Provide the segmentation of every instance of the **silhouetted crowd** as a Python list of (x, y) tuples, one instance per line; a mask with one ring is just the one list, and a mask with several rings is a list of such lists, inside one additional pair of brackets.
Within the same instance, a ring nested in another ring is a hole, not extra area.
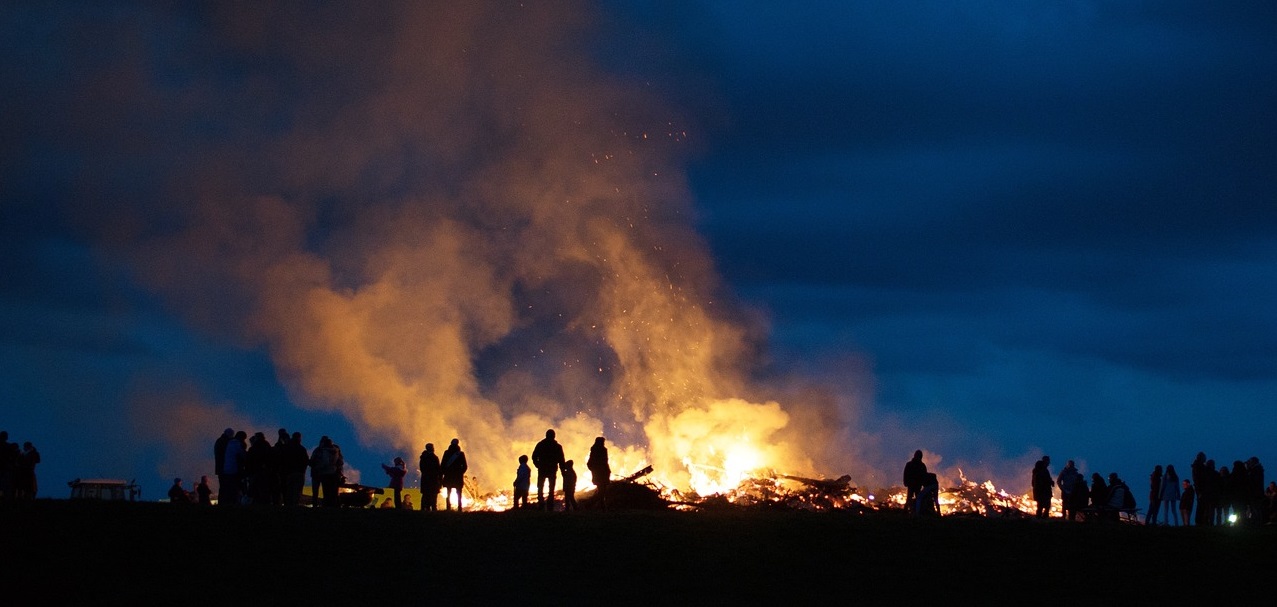
[[(1150, 474), (1148, 499), (1142, 523), (1151, 526), (1160, 525), (1181, 526), (1186, 525), (1209, 526), (1229, 524), (1250, 525), (1277, 523), (1277, 481), (1265, 485), (1264, 468), (1256, 456), (1217, 467), (1214, 460), (1199, 452), (1190, 466), (1190, 478), (1180, 478), (1174, 465), (1156, 466)], [(1050, 518), (1051, 502), (1058, 488), (1063, 518), (1070, 521), (1084, 520), (1135, 521), (1140, 510), (1135, 492), (1114, 472), (1106, 478), (1099, 473), (1091, 473), (1089, 485), (1086, 477), (1070, 459), (1057, 476), (1051, 476), (1049, 456), (1044, 456), (1035, 463), (1030, 475), (1031, 496), (1036, 505), (1035, 517)], [(906, 508), (912, 515), (940, 515), (935, 475), (927, 472), (920, 449), (904, 467), (903, 482), (906, 488)]]
[[(289, 433), (281, 427), (273, 444), (261, 431), (249, 436), (246, 431), (228, 428), (213, 442), (214, 470), (218, 483), (215, 503), (226, 506), (255, 505), (302, 506), (307, 472), (310, 472), (310, 504), (321, 507), (339, 507), (347, 505), (342, 498), (342, 487), (346, 485), (345, 460), (340, 447), (327, 436), (322, 436), (314, 449), (308, 451), (299, 432)], [(455, 499), (457, 511), (462, 509), (462, 497), (468, 464), (458, 438), (453, 438), (442, 454), (437, 454), (433, 443), (426, 443), (418, 459), (422, 511), (437, 511), (439, 493), (444, 493), (445, 510), (451, 510)], [(557, 477), (562, 476), (563, 510), (577, 510), (575, 492), (577, 475), (572, 460), (565, 459), (563, 448), (555, 439), (555, 431), (550, 429), (532, 452), (531, 461), (537, 472), (538, 494), (537, 507), (554, 511)], [(592, 476), (601, 508), (606, 508), (606, 493), (611, 472), (604, 437), (597, 437), (590, 451), (587, 466)], [(396, 456), (391, 464), (380, 464), (388, 478), (387, 487), (394, 493), (378, 507), (412, 509), (413, 505), (403, 491), (408, 473), (406, 460)], [(173, 503), (214, 504), (208, 477), (204, 475), (194, 490), (186, 490), (180, 478), (176, 478), (167, 495)], [(532, 469), (527, 466), (528, 456), (520, 458), (515, 480), (515, 508), (526, 508)]]
[(28, 501), (36, 498), (38, 490), (36, 467), (40, 462), (40, 454), (31, 442), (25, 442), (20, 446), (15, 442), (10, 442), (8, 431), (0, 431), (0, 500), (9, 501)]

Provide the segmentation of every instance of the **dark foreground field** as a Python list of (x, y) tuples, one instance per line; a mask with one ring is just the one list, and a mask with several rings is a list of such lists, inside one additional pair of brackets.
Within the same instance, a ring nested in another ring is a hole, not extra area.
[(911, 520), (892, 514), (778, 512), (434, 513), (381, 510), (204, 509), (155, 503), (104, 503), (46, 500), (20, 508), (0, 508), (4, 554), (0, 576), (7, 596), (28, 588), (36, 603), (73, 604), (365, 605), (698, 604), (788, 604), (831, 601), (847, 604), (883, 598), (904, 604), (1147, 604), (1201, 596), (1213, 604), (1272, 596), (1277, 574), (1277, 528), (1240, 529), (1146, 528), (1132, 525), (959, 518)]

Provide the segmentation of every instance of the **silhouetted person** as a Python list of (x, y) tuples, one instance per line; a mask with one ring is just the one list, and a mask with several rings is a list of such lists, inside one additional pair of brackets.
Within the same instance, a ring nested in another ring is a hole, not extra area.
[(426, 511), (437, 511), (437, 498), (439, 494), (442, 480), (441, 475), (441, 466), (440, 461), (434, 450), (434, 444), (427, 443), (419, 457), (419, 469), (421, 477), (420, 486), (422, 497), (421, 510)]
[(258, 505), (271, 504), (272, 484), (275, 474), (273, 468), (272, 446), (262, 432), (256, 432), (250, 440), (247, 456), (246, 473), (248, 481), (248, 492), (251, 504)]
[(1206, 466), (1207, 459), (1204, 452), (1199, 452), (1190, 467), (1192, 483), (1195, 487), (1198, 504), (1197, 512), (1194, 519), (1196, 526), (1206, 526), (1210, 524), (1207, 518), (1210, 512), (1209, 501), (1209, 490)]
[(393, 501), (395, 509), (402, 508), (402, 493), (404, 485), (404, 479), (406, 475), (406, 465), (403, 459), (399, 457), (395, 457), (393, 461), (393, 465), (389, 466), (382, 464), (383, 469), (389, 477), (389, 482), (388, 487), (392, 489), (393, 493)]
[(1109, 492), (1108, 487), (1100, 473), (1093, 473), (1091, 479), (1090, 493), (1091, 507), (1095, 511), (1097, 518), (1102, 518), (1103, 511), (1106, 509)]
[(1107, 520), (1116, 521), (1120, 520), (1122, 511), (1132, 509), (1134, 501), (1129, 488), (1115, 473), (1110, 473), (1108, 480), (1108, 496), (1103, 513)]
[(903, 475), (903, 483), (906, 488), (906, 501), (905, 506), (907, 511), (913, 514), (918, 514), (917, 494), (926, 478), (927, 469), (923, 459), (923, 454), (921, 450), (916, 450), (911, 460), (905, 464)]
[(322, 492), (322, 501), (319, 501), (319, 493), (314, 493), (312, 497), (316, 504), (321, 504), (325, 507), (339, 507), (338, 488), (341, 482), (341, 476), (343, 464), (341, 453), (333, 441), (327, 436), (323, 436), (311, 455), (310, 464), (313, 483), (317, 480), (319, 490)]
[(577, 479), (577, 475), (574, 469), (573, 460), (566, 460), (562, 466), (564, 501), (564, 511), (574, 511), (578, 509), (575, 497), (575, 491)]
[(227, 444), (223, 464), (223, 471), (227, 481), (225, 486), (219, 487), (219, 504), (227, 506), (239, 506), (242, 498), (242, 476), (247, 456), (247, 433), (241, 430), (236, 432)]
[(1251, 457), (1245, 462), (1246, 482), (1244, 494), (1247, 510), (1247, 520), (1249, 524), (1264, 524), (1267, 520), (1267, 498), (1265, 494), (1264, 475), (1264, 468), (1257, 457)]
[(400, 508), (407, 510), (414, 510), (414, 508), (411, 497), (411, 493), (405, 493), (403, 496), (403, 500), (401, 504)]
[(310, 454), (303, 442), (303, 435), (299, 432), (293, 432), (282, 457), (283, 479), (284, 484), (283, 497), (283, 505), (288, 506), (299, 506), (302, 493), (306, 483), (306, 474), (309, 467)]
[(1031, 475), (1031, 483), (1033, 498), (1036, 503), (1036, 510), (1035, 517), (1040, 518), (1048, 518), (1049, 516), (1054, 484), (1049, 468), (1050, 461), (1049, 456), (1043, 456), (1034, 466)]
[(1082, 476), (1077, 470), (1073, 460), (1068, 460), (1058, 476), (1057, 475), (1056, 483), (1061, 492), (1063, 514), (1065, 519), (1072, 520), (1076, 514), (1075, 501), (1071, 499), (1072, 493), (1077, 484), (1076, 481)]
[(40, 455), (31, 442), (24, 442), (17, 463), (15, 483), (16, 494), (20, 498), (26, 500), (33, 500), (37, 496), (38, 490), (36, 467), (41, 461)]
[(271, 448), (269, 465), (271, 474), (270, 484), (269, 501), (272, 505), (284, 505), (287, 488), (288, 463), (290, 436), (285, 428), (278, 428), (277, 433), (277, 439)]
[(1180, 505), (1181, 495), (1179, 478), (1173, 465), (1167, 465), (1159, 488), (1159, 492), (1161, 516), (1163, 525), (1169, 525), (1173, 518), (1175, 527), (1180, 525)]
[(1189, 516), (1193, 513), (1193, 509), (1196, 493), (1196, 491), (1188, 479), (1182, 480), (1182, 486), (1179, 507), (1183, 526), (1189, 526), (1192, 520)]
[(170, 503), (179, 504), (190, 504), (191, 500), (188, 492), (182, 487), (182, 478), (175, 478), (173, 484), (170, 488), (167, 493)]
[(228, 447), (229, 442), (233, 439), (235, 433), (232, 428), (226, 428), (222, 434), (216, 439), (213, 447), (215, 463), (215, 475), (218, 479), (219, 484), (218, 493), (218, 503), (224, 505), (228, 503), (228, 492), (235, 480), (226, 475), (224, 468), (226, 452)]
[(15, 497), (14, 477), (17, 465), (17, 454), (16, 445), (8, 440), (9, 436), (7, 431), (0, 431), (0, 496), (7, 501), (12, 501)]
[(455, 493), (457, 500), (458, 511), (463, 510), (462, 499), (462, 491), (464, 484), (465, 474), (468, 468), (465, 455), (459, 446), (459, 439), (454, 438), (442, 456), (441, 461), (442, 482), (445, 493), (445, 510), (451, 510), (451, 496)]
[(1069, 509), (1067, 515), (1069, 520), (1075, 520), (1078, 514), (1088, 507), (1090, 495), (1085, 477), (1079, 473), (1075, 478), (1073, 490), (1069, 495)]
[(201, 476), (200, 482), (196, 485), (195, 490), (198, 504), (204, 506), (212, 506), (212, 491), (208, 482), (209, 480), (207, 476)]
[(517, 509), (527, 508), (529, 504), (529, 496), (531, 481), (531, 469), (528, 465), (528, 455), (521, 455), (518, 459), (519, 464), (516, 469), (516, 473), (513, 485), (513, 507)]
[(1161, 496), (1161, 485), (1164, 474), (1163, 469), (1161, 465), (1156, 465), (1149, 478), (1149, 504), (1145, 516), (1144, 525), (1156, 525), (1158, 512), (1159, 512)]
[(924, 476), (923, 482), (920, 486), (915, 498), (917, 506), (917, 511), (919, 516), (940, 516), (939, 491), (938, 476), (934, 473), (927, 472)]
[[(555, 433), (554, 429), (548, 429), (545, 434), (545, 438), (537, 443), (532, 454), (532, 462), (537, 472), (538, 498), (538, 506), (548, 510), (554, 510), (554, 496), (558, 470), (565, 460), (562, 447), (555, 439)], [(548, 500), (543, 492), (548, 482)]]
[(605, 445), (605, 437), (598, 436), (591, 447), (587, 463), (587, 468), (591, 474), (591, 482), (596, 486), (600, 509), (606, 509), (607, 505), (606, 499), (610, 478), (611, 471), (609, 463), (608, 451)]

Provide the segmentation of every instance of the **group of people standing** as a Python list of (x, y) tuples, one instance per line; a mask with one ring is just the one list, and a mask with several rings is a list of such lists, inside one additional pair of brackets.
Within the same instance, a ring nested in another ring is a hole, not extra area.
[(10, 442), (8, 431), (0, 431), (0, 499), (7, 501), (22, 501), (33, 500), (37, 495), (38, 487), (35, 469), (40, 462), (40, 455), (31, 442), (25, 442), (20, 446), (15, 442)]
[[(1275, 514), (1274, 506), (1277, 499), (1277, 482), (1264, 486), (1264, 470), (1257, 457), (1235, 461), (1231, 468), (1223, 466), (1217, 470), (1213, 461), (1200, 451), (1191, 466), (1191, 478), (1181, 478), (1173, 464), (1155, 466), (1149, 477), (1148, 503), (1142, 523), (1150, 526), (1161, 525), (1180, 526), (1192, 524), (1206, 526), (1235, 522), (1243, 524), (1260, 524), (1272, 521)], [(1089, 487), (1071, 459), (1052, 484), (1049, 470), (1050, 458), (1045, 456), (1035, 464), (1032, 476), (1033, 496), (1038, 505), (1037, 516), (1048, 517), (1053, 488), (1060, 488), (1065, 519), (1071, 520), (1095, 513), (1102, 518), (1116, 519), (1120, 512), (1135, 513), (1136, 501), (1129, 487), (1114, 473), (1109, 474), (1107, 483), (1099, 473), (1092, 474)]]
[[(544, 438), (535, 445), (531, 458), (532, 465), (536, 468), (538, 495), (536, 508), (551, 511), (556, 510), (555, 497), (557, 476), (561, 473), (563, 478), (563, 511), (573, 511), (578, 509), (575, 494), (577, 478), (573, 460), (565, 458), (563, 447), (558, 443), (554, 429), (547, 429)], [(606, 509), (606, 496), (611, 471), (604, 437), (596, 437), (590, 451), (586, 466), (591, 473), (591, 480), (597, 489), (596, 493), (601, 508)], [(517, 509), (530, 508), (529, 501), (532, 468), (528, 466), (528, 455), (520, 455), (513, 485), (513, 506)]]
[[(336, 498), (336, 483), (340, 473), (340, 452), (326, 436), (322, 438), (314, 454), (336, 452), (336, 456), (326, 460), (327, 466), (322, 468), (312, 465), (313, 454), (303, 445), (301, 432), (288, 433), (284, 428), (278, 428), (276, 441), (272, 444), (262, 432), (256, 432), (250, 437), (246, 431), (227, 428), (214, 442), (214, 470), (218, 480), (217, 501), (218, 505), (261, 504), (292, 506), (300, 505), (307, 469), (312, 471), (312, 487), (331, 486), (334, 503)], [(203, 477), (200, 484), (207, 485), (207, 477)], [(197, 487), (197, 496), (205, 491)], [(175, 486), (180, 485), (180, 479), (176, 479)]]

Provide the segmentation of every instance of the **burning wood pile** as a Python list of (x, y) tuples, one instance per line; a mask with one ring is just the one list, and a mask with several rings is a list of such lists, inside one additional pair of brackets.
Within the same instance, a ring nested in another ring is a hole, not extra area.
[[(888, 512), (904, 513), (905, 487), (891, 487), (868, 493), (862, 492), (847, 475), (834, 479), (820, 479), (773, 473), (747, 479), (732, 491), (706, 496), (689, 493), (666, 487), (650, 478), (653, 468), (648, 466), (625, 477), (611, 481), (607, 491), (607, 510), (663, 510), (718, 511), (735, 509), (807, 511), (841, 511), (857, 513)], [(942, 516), (971, 516), (1009, 518), (1029, 518), (1034, 509), (1027, 496), (1016, 496), (997, 489), (991, 481), (978, 483), (968, 480), (959, 470), (959, 486), (941, 489), (939, 498)], [(602, 509), (603, 505), (595, 489), (580, 494), (578, 502), (582, 510)], [(506, 509), (508, 500), (503, 496), (498, 500), (490, 500), (488, 505), (500, 510)]]

